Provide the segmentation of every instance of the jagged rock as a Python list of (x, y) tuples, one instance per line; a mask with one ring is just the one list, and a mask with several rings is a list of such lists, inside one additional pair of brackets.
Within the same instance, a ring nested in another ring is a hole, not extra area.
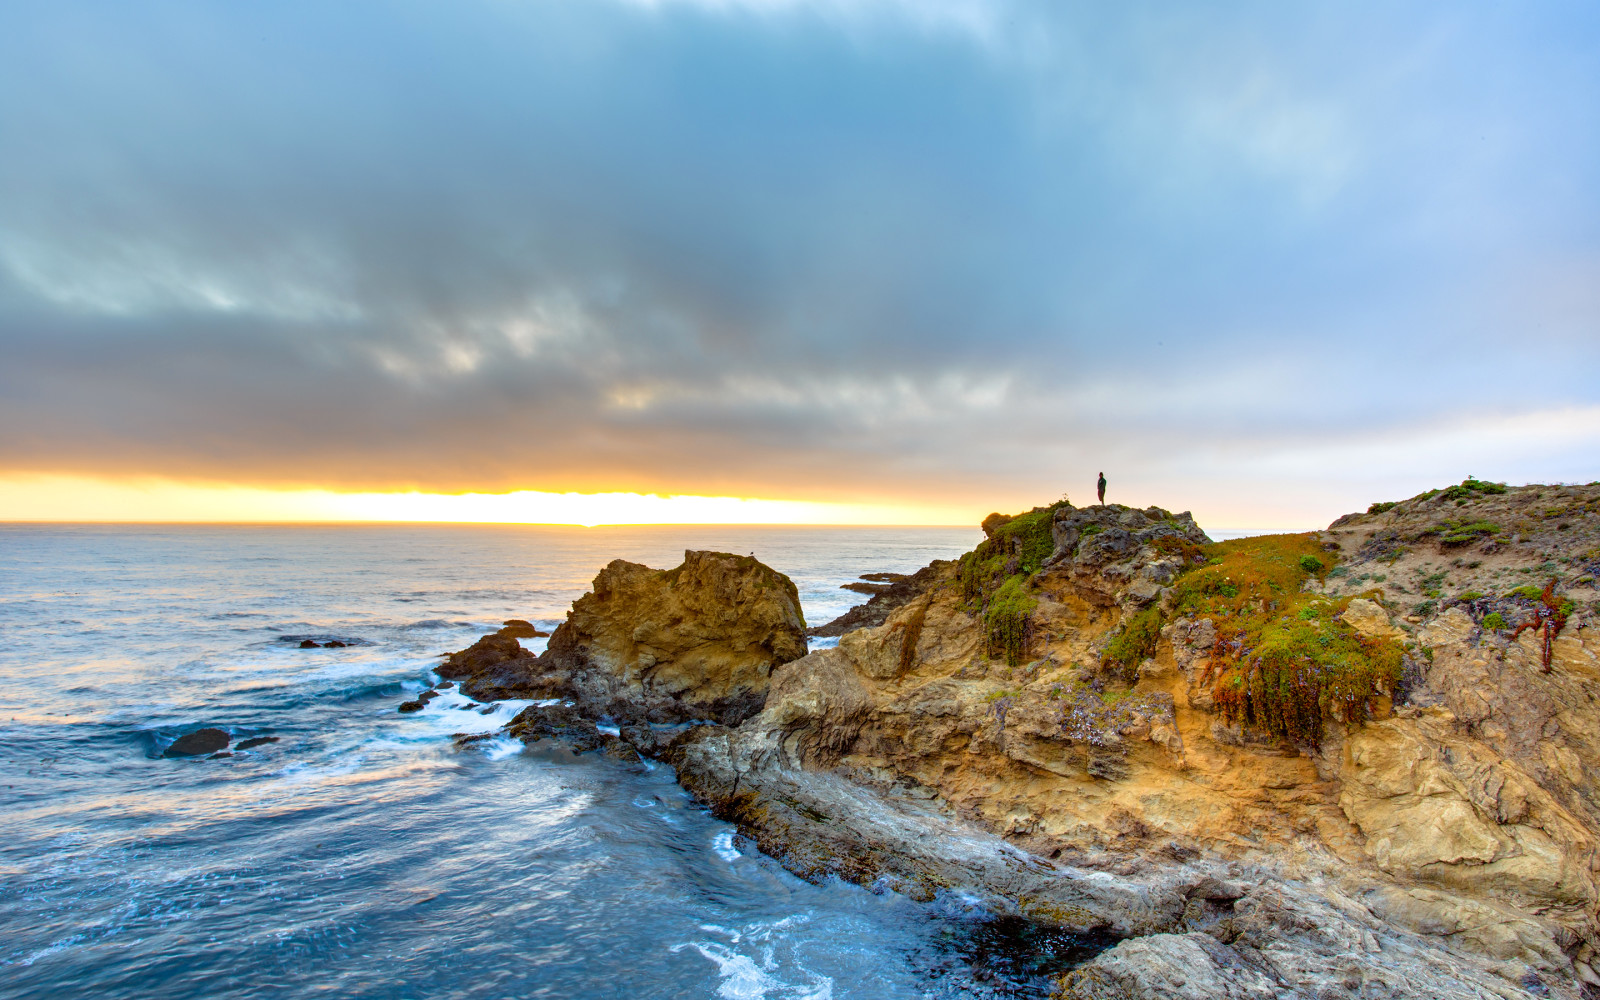
[[(829, 623), (808, 629), (806, 635), (816, 637), (835, 637), (856, 629), (881, 626), (892, 612), (916, 599), (936, 580), (942, 577), (953, 564), (948, 561), (937, 560), (912, 575), (882, 573), (864, 574), (862, 579), (874, 582), (866, 585), (875, 589), (859, 591), (872, 594), (870, 601), (852, 608)], [(862, 585), (846, 583), (845, 589), (859, 590)]]
[(608, 736), (599, 732), (594, 722), (582, 712), (568, 705), (532, 705), (522, 710), (504, 729), (508, 734), (529, 744), (548, 738), (557, 739), (575, 752), (580, 753), (602, 748), (607, 744)]
[(806, 653), (798, 593), (791, 580), (752, 558), (712, 552), (688, 551), (681, 566), (664, 572), (621, 560), (612, 561), (595, 579), (592, 591), (578, 600), (538, 661), (539, 671), (560, 679), (564, 691), (586, 711), (629, 721), (681, 722), (704, 718), (734, 724), (759, 711), (765, 700), (772, 670)]
[(305, 639), (299, 643), (298, 648), (304, 649), (321, 648), (320, 644), (313, 640), (309, 639)]
[(181, 736), (165, 749), (163, 756), (168, 757), (195, 756), (212, 753), (225, 749), (231, 741), (230, 735), (222, 729), (208, 727), (197, 730)]
[(1063, 505), (1054, 510), (1052, 522), (1053, 550), (1046, 565), (1071, 578), (1082, 596), (1098, 603), (1141, 607), (1152, 602), (1198, 552), (1198, 547), (1210, 541), (1188, 512), (1173, 514), (1156, 506), (1141, 510), (1114, 504), (1080, 508)]
[(537, 682), (536, 655), (522, 647), (515, 638), (498, 634), (491, 634), (483, 637), (466, 649), (451, 655), (435, 670), (441, 677), (459, 681), (462, 693), (481, 701), (493, 701), (508, 698), (541, 696), (550, 685)]

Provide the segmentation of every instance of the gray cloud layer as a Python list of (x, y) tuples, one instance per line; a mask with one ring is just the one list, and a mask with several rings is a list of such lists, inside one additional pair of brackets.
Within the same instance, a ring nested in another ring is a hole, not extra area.
[[(0, 22), (0, 464), (13, 469), (153, 473), (369, 487), (646, 489), (792, 496), (1045, 495), (1105, 464), (1154, 487), (1206, 469), (1270, 490), (1271, 456), (1360, 435), (1600, 404), (1600, 23), (1587, 5), (1399, 11), (1389, 5), (1142, 6), (790, 3), (479, 3), (7, 6)], [(1504, 447), (1465, 474), (1579, 476), (1600, 443), (1587, 429), (1561, 438), (1554, 449)]]

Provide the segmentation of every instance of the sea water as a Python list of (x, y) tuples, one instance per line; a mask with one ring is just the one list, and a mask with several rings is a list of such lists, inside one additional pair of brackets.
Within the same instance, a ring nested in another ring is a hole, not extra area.
[[(496, 731), (523, 703), (502, 703), (485, 715), (451, 694), (408, 716), (395, 706), (431, 681), (439, 653), (461, 648), (513, 616), (553, 629), (599, 568), (614, 557), (673, 567), (688, 547), (752, 554), (796, 580), (808, 623), (823, 623), (863, 599), (839, 586), (867, 571), (908, 571), (968, 549), (981, 537), (972, 529), (669, 527), (600, 529), (487, 526), (0, 526), (0, 997), (865, 998), (1047, 995), (1046, 973), (1074, 960), (1076, 942), (995, 920), (956, 897), (925, 904), (833, 880), (814, 885), (791, 875), (682, 792), (669, 769), (494, 738), (457, 749), (451, 734)], [(230, 731), (232, 757), (163, 758), (175, 737), (205, 725)], [(299, 649), (303, 639), (346, 641), (345, 648)], [(239, 741), (271, 736), (277, 740), (239, 751)]]

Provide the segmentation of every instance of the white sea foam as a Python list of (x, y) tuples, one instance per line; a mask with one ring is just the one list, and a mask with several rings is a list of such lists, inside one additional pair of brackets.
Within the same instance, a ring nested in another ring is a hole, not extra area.
[(470, 699), (455, 689), (444, 689), (421, 710), (404, 717), (403, 730), (406, 734), (428, 738), (445, 737), (460, 733), (473, 734), (493, 732), (505, 726), (525, 707), (533, 703), (526, 700), (512, 699), (496, 702), (487, 714)]
[(482, 741), (478, 745), (490, 760), (498, 760), (515, 755), (523, 751), (524, 745), (520, 740), (509, 736), (502, 736), (493, 740)]
[(716, 995), (727, 1000), (832, 1000), (832, 978), (803, 972), (811, 982), (801, 985), (787, 983), (773, 974), (776, 970), (769, 949), (765, 949), (762, 962), (716, 942), (691, 942), (674, 946), (671, 950), (676, 953), (690, 947), (715, 964), (722, 980)]
[(615, 737), (620, 737), (620, 728), (614, 725), (602, 724), (597, 724), (596, 728), (598, 732)]
[(716, 834), (712, 841), (712, 847), (715, 853), (726, 862), (731, 863), (743, 856), (734, 846), (733, 839), (734, 835), (732, 830), (725, 830)]

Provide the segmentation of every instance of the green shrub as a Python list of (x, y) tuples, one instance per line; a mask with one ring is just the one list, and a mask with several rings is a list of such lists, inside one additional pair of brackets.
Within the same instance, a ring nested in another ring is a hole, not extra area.
[(1524, 585), (1516, 588), (1507, 593), (1506, 598), (1520, 598), (1531, 601), (1538, 601), (1542, 599), (1542, 589), (1534, 585)]
[(1299, 566), (1309, 574), (1315, 574), (1323, 570), (1325, 565), (1321, 559), (1314, 555), (1310, 554), (1306, 554), (1301, 557), (1299, 561)]
[(1485, 616), (1482, 622), (1482, 627), (1486, 629), (1495, 630), (1501, 630), (1507, 628), (1507, 621), (1501, 613), (1496, 611)]
[(997, 550), (1002, 552), (1014, 547), (1019, 558), (1022, 571), (1029, 574), (1037, 572), (1052, 553), (1054, 548), (1053, 531), (1053, 518), (1059, 504), (1040, 508), (1014, 516), (993, 528), (993, 539)]
[(1398, 502), (1378, 502), (1370, 505), (1367, 514), (1377, 514), (1386, 512), (1393, 509), (1398, 506)]
[(987, 650), (989, 655), (1003, 654), (1008, 664), (1013, 667), (1020, 664), (1024, 655), (1031, 612), (1037, 605), (1037, 600), (1026, 594), (1023, 588), (1026, 577), (1020, 574), (1009, 577), (991, 597), (984, 615)]
[(1442, 491), (1443, 498), (1450, 500), (1463, 501), (1477, 498), (1481, 495), (1492, 495), (1503, 494), (1508, 490), (1504, 483), (1495, 483), (1478, 480), (1469, 476), (1461, 484), (1450, 487)]
[(1154, 606), (1132, 616), (1121, 631), (1107, 646), (1102, 656), (1102, 662), (1118, 665), (1126, 669), (1135, 669), (1144, 659), (1154, 656), (1160, 637), (1162, 618), (1160, 610)]

